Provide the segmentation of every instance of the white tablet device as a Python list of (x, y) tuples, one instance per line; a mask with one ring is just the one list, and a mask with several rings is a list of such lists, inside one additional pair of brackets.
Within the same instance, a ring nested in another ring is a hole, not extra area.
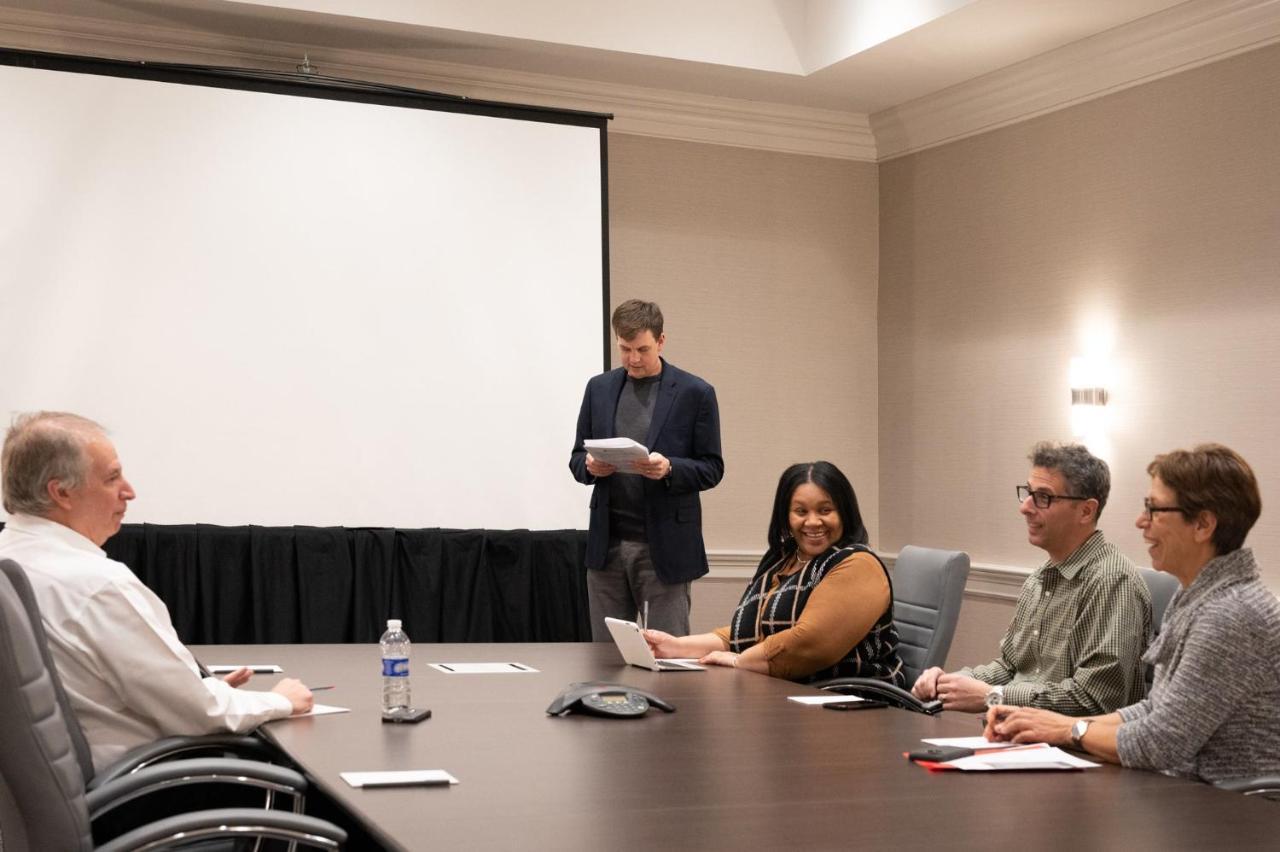
[(700, 671), (706, 669), (691, 659), (659, 659), (655, 658), (638, 625), (634, 622), (606, 617), (605, 622), (625, 662), (631, 665), (655, 671)]

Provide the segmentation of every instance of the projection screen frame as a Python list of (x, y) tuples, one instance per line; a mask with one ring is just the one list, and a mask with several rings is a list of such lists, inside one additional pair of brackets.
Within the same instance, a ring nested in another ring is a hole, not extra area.
[(609, 114), (491, 101), (395, 86), (307, 74), (114, 59), (0, 48), (0, 65), (16, 68), (127, 79), (396, 108), (422, 110), (579, 127), (599, 131), (600, 228), (600, 367), (606, 371), (611, 367), (610, 292), (607, 123), (613, 116)]

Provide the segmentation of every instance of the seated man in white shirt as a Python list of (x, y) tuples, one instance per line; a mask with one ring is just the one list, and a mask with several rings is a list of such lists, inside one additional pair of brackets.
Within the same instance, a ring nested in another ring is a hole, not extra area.
[(129, 749), (165, 736), (247, 731), (265, 721), (311, 710), (311, 690), (295, 679), (283, 679), (269, 693), (239, 689), (251, 676), (244, 668), (222, 679), (200, 676), (198, 664), (176, 635), (166, 605), (123, 564), (107, 558), (100, 546), (119, 530), (129, 501), (135, 496), (111, 442), (98, 424), (70, 413), (40, 412), (18, 416), (6, 436), (0, 458), (4, 509), (11, 515), (0, 535), (0, 559), (12, 559), (22, 566), (35, 592), (56, 667), (89, 743), (95, 767), (100, 769)]

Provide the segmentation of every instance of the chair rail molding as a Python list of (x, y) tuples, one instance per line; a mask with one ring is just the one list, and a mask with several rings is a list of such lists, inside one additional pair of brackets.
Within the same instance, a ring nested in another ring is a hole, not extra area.
[[(971, 563), (970, 571), (965, 588), (965, 596), (1007, 602), (1016, 601), (1022, 586), (1032, 569), (989, 563)], [(763, 555), (761, 551), (720, 549), (708, 551), (709, 572), (704, 579), (716, 581), (750, 580)], [(896, 563), (897, 553), (877, 553), (888, 568), (892, 569)]]

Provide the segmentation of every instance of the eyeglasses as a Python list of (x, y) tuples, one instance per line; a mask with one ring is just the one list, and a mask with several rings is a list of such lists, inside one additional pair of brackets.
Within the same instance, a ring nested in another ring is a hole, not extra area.
[(1144, 498), (1143, 503), (1143, 508), (1149, 522), (1154, 522), (1154, 516), (1159, 513), (1166, 512), (1178, 512), (1185, 516), (1187, 512), (1184, 508), (1176, 506), (1158, 506), (1153, 504), (1150, 498)]
[(1028, 497), (1032, 498), (1035, 506), (1042, 509), (1048, 509), (1056, 500), (1087, 500), (1092, 498), (1082, 496), (1066, 495), (1057, 495), (1041, 491), (1035, 491), (1025, 485), (1020, 485), (1015, 487), (1019, 503), (1025, 502)]

